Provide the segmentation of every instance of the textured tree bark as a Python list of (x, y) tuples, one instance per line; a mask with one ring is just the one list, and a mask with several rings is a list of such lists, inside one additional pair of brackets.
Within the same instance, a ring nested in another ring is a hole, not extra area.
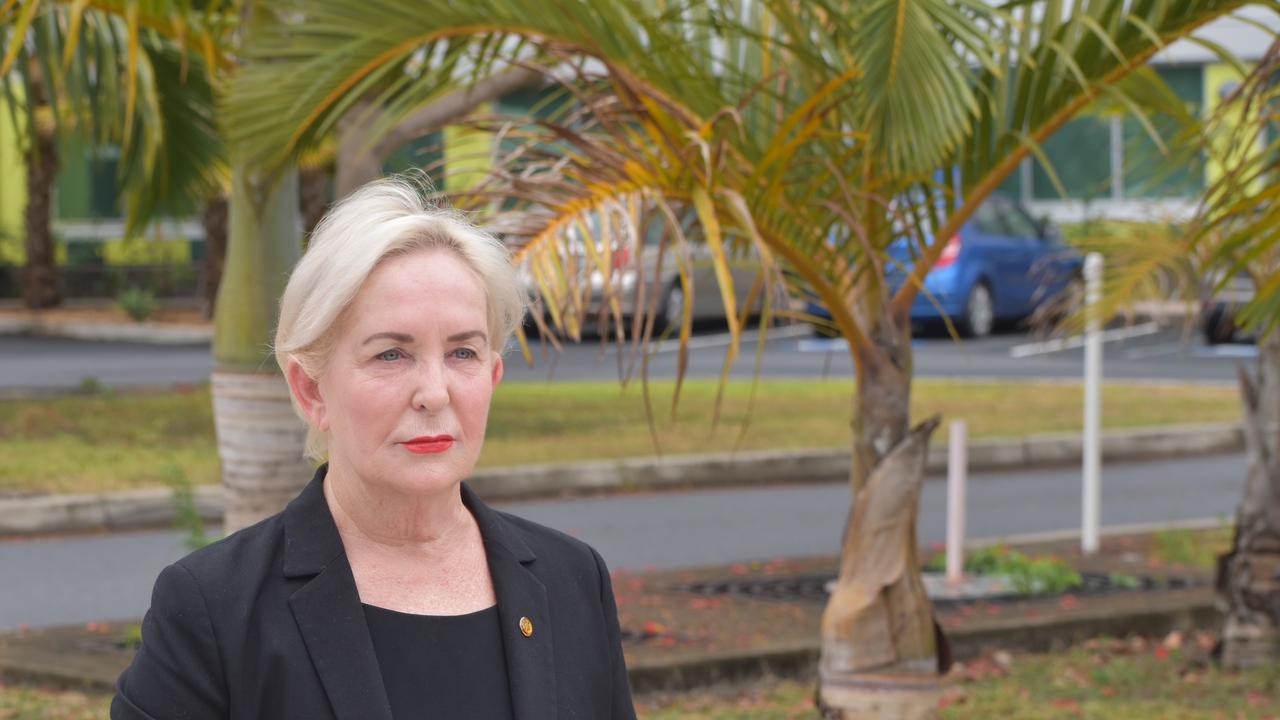
[(25, 306), (31, 309), (41, 309), (59, 306), (62, 301), (51, 227), (53, 214), (52, 193), (59, 166), (55, 133), (53, 127), (38, 127), (32, 135), (32, 144), (26, 153), (27, 204), (25, 210), (25, 241), (26, 259), (22, 274), (22, 295)]
[(227, 199), (223, 194), (208, 201), (202, 215), (202, 223), (205, 240), (205, 251), (202, 268), (202, 285), (204, 296), (205, 318), (213, 318), (217, 295), (223, 273), (227, 246), (228, 226), (228, 206)]
[(1247, 464), (1247, 475), (1244, 496), (1238, 510), (1233, 550), (1219, 559), (1217, 583), (1220, 603), (1226, 615), (1222, 644), (1222, 661), (1230, 667), (1253, 667), (1280, 662), (1280, 333), (1270, 332), (1259, 342), (1258, 375), (1252, 379), (1242, 366), (1239, 372), (1243, 403)]
[(215, 371), (212, 376), (213, 407), (225, 493), (224, 529), (229, 533), (257, 522), (282, 510), (311, 478), (314, 468), (303, 456), (307, 428), (293, 412), (287, 385), (282, 376), (276, 374)]
[(909, 409), (912, 374), (912, 355), (909, 323), (901, 325), (885, 319), (868, 335), (874, 347), (861, 349), (853, 418), (854, 456), (852, 486), (855, 494), (864, 486), (873, 471), (908, 434), (910, 427)]
[(823, 616), (818, 702), (824, 718), (927, 718), (935, 716), (939, 694), (940, 642), (945, 642), (935, 625), (931, 606), (920, 576), (916, 530), (919, 495), (924, 478), (929, 439), (941, 420), (933, 418), (913, 429), (909, 428), (911, 357), (909, 325), (885, 321), (871, 337), (876, 347), (861, 349), (854, 426), (854, 465), (851, 481), (855, 499), (844, 534), (839, 576)]
[(297, 172), (290, 171), (272, 185), (235, 168), (230, 199), (230, 231), (225, 271), (216, 303), (214, 346), (215, 371), (212, 380), (214, 415), (226, 497), (225, 527), (229, 533), (280, 511), (311, 477), (312, 464), (304, 458), (305, 426), (292, 412), (287, 385), (277, 369), (271, 349), (279, 300), (287, 279), (301, 252)]
[(449, 93), (414, 113), (373, 144), (368, 143), (367, 128), (357, 123), (368, 105), (358, 103), (339, 124), (339, 131), (335, 188), (335, 198), (341, 199), (366, 183), (381, 176), (383, 161), (405, 143), (463, 119), (478, 106), (518, 89), (543, 80), (546, 72), (522, 67), (512, 67), (472, 85)]

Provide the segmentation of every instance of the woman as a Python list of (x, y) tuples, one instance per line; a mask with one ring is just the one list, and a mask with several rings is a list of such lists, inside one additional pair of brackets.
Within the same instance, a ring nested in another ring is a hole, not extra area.
[(490, 399), (503, 374), (502, 349), (523, 313), (522, 292), (502, 245), (454, 216), (425, 207), (417, 190), (405, 181), (382, 181), (367, 186), (335, 207), (317, 229), (282, 298), (276, 353), (300, 416), (309, 424), (308, 453), (328, 461), (284, 512), (181, 559), (160, 573), (143, 627), (141, 648), (118, 682), (112, 718), (323, 718), (401, 720), (405, 718), (584, 718), (634, 718), (609, 575), (595, 550), (568, 536), (489, 508), (462, 481), (473, 471), (482, 447)]

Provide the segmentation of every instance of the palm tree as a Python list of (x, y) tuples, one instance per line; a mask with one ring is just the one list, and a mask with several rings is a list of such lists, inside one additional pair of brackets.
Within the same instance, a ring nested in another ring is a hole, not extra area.
[[(216, 303), (213, 386), (215, 417), (228, 493), (227, 522), (233, 530), (277, 511), (311, 473), (303, 457), (304, 431), (291, 410), (287, 390), (267, 349), (272, 334), (275, 306), (285, 279), (301, 251), (296, 173), (287, 169), (270, 175), (229, 171), (214, 107), (227, 73), (235, 67), (236, 29), (242, 8), (240, 3), (212, 3), (193, 8), (190, 3), (91, 3), (24, 1), (4, 6), (1, 17), (0, 76), (11, 96), (38, 100), (24, 103), (29, 131), (37, 130), (28, 175), (35, 179), (28, 211), (30, 256), (36, 266), (29, 292), (47, 287), (54, 280), (48, 226), (48, 189), (56, 163), (52, 132), (82, 132), (98, 143), (121, 145), (121, 179), (127, 215), (126, 234), (136, 235), (162, 210), (189, 212), (209, 204), (206, 225), (216, 246), (218, 227), (230, 225), (229, 246)], [(224, 221), (217, 205), (228, 194), (229, 217)], [(38, 301), (46, 305), (57, 299), (43, 290)]]
[[(552, 325), (573, 335), (580, 325), (591, 269), (606, 291), (606, 315), (620, 316), (612, 274), (616, 252), (650, 252), (633, 241), (652, 224), (664, 238), (656, 251), (685, 259), (690, 242), (704, 243), (711, 254), (734, 341), (725, 355), (725, 376), (740, 352), (740, 313), (729, 265), (734, 254), (749, 246), (762, 260), (754, 291), (765, 288), (765, 315), (773, 314), (768, 289), (782, 285), (812, 293), (828, 307), (855, 363), (858, 392), (852, 400), (853, 510), (845, 533), (840, 577), (824, 617), (820, 696), (831, 717), (853, 717), (873, 705), (898, 718), (930, 715), (939, 650), (930, 606), (919, 579), (914, 524), (927, 444), (936, 419), (913, 425), (908, 412), (912, 372), (909, 313), (925, 277), (955, 233), (989, 194), (1066, 121), (1102, 96), (1142, 114), (1140, 101), (1157, 81), (1138, 71), (1159, 48), (1245, 3), (1236, 0), (1027, 2), (1002, 11), (978, 0), (732, 1), (679, 4), (642, 0), (562, 0), (550, 6), (513, 0), (387, 2), (372, 8), (356, 0), (298, 0), (273, 4), (251, 27), (245, 70), (232, 88), (227, 122), (232, 143), (259, 167), (280, 167), (364, 102), (379, 108), (373, 136), (444, 94), (515, 67), (542, 68), (574, 101), (548, 120), (478, 120), (502, 135), (504, 152), (489, 180), (456, 202), (490, 212), (494, 228), (506, 234), (544, 294)], [(897, 280), (887, 246), (905, 235), (917, 256), (905, 280)], [(659, 300), (643, 280), (635, 285), (636, 305), (656, 312)], [(652, 317), (631, 327), (639, 343), (653, 336)], [(687, 268), (678, 282), (691, 298)], [(687, 350), (688, 322), (678, 329)]]
[(1184, 278), (1184, 292), (1191, 297), (1214, 294), (1242, 278), (1253, 288), (1253, 299), (1235, 312), (1234, 324), (1258, 338), (1257, 368), (1252, 375), (1242, 364), (1238, 370), (1242, 402), (1247, 463), (1245, 489), (1237, 511), (1233, 549), (1219, 560), (1217, 585), (1225, 614), (1221, 659), (1230, 666), (1247, 667), (1280, 662), (1280, 520), (1280, 411), (1280, 215), (1273, 202), (1280, 173), (1280, 88), (1274, 81), (1280, 66), (1280, 43), (1278, 39), (1232, 94), (1202, 123), (1180, 137), (1169, 162), (1175, 166), (1197, 153), (1215, 161), (1225, 172), (1209, 185), (1185, 231), (1170, 237), (1137, 231), (1113, 240), (1103, 309), (1128, 302), (1152, 277), (1162, 274)]
[(27, 170), (26, 246), (27, 259), (23, 274), (23, 299), (30, 308), (50, 307), (61, 303), (51, 230), (53, 185), (58, 171), (58, 142), (79, 134), (93, 146), (116, 145), (121, 149), (120, 173), (128, 214), (126, 233), (134, 236), (161, 211), (181, 209), (197, 201), (217, 181), (219, 148), (212, 118), (213, 93), (205, 69), (211, 57), (190, 50), (196, 42), (212, 48), (221, 30), (184, 5), (135, 7), (23, 0), (0, 8), (0, 85), (22, 119)]

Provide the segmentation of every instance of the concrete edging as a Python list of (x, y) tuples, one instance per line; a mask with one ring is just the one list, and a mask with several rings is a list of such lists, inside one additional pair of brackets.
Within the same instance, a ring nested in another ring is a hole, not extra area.
[(25, 334), (86, 340), (142, 343), (164, 345), (209, 344), (213, 339), (213, 326), (202, 324), (173, 324), (141, 322), (134, 324), (74, 321), (53, 322), (37, 317), (0, 317), (0, 334)]
[[(487, 500), (511, 500), (613, 491), (722, 487), (761, 484), (841, 482), (850, 476), (850, 453), (838, 450), (778, 450), (557, 464), (481, 470), (468, 481)], [(0, 536), (129, 529), (173, 524), (176, 514), (171, 492), (163, 488), (96, 494), (58, 495), (0, 499)], [(1234, 424), (1207, 424), (1135, 429), (1103, 433), (1102, 458), (1111, 462), (1237, 452), (1243, 449), (1242, 428)], [(1048, 467), (1081, 462), (1082, 442), (1079, 434), (1066, 433), (1004, 440), (987, 440), (971, 443), (968, 454), (970, 471)], [(195, 493), (197, 509), (206, 521), (221, 521), (223, 502), (220, 487), (201, 487)], [(946, 472), (946, 447), (932, 447), (929, 454), (928, 472), (935, 476)]]

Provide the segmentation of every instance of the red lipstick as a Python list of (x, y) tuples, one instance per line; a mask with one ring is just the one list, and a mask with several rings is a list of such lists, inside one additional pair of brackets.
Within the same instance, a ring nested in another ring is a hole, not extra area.
[(454, 441), (453, 437), (449, 435), (439, 435), (435, 436), (421, 436), (402, 443), (408, 451), (417, 454), (423, 454), (440, 453), (449, 449), (452, 445)]

